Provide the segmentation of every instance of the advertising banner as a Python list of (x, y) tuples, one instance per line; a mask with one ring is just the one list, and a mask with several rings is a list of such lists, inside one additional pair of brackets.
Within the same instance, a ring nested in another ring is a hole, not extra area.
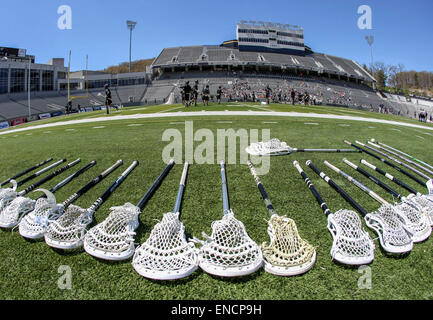
[(9, 123), (6, 121), (2, 122), (0, 122), (0, 129), (4, 129), (9, 127)]
[(49, 113), (42, 113), (44, 114), (39, 114), (39, 119), (44, 119), (51, 118), (51, 114)]
[(19, 118), (15, 119), (11, 121), (11, 125), (14, 126), (22, 124), (26, 122), (26, 118)]

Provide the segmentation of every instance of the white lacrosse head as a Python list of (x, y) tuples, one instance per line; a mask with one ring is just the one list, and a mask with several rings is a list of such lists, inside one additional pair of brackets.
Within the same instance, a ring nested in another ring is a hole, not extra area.
[(17, 226), (25, 215), (33, 210), (36, 201), (29, 198), (23, 197), (17, 197), (9, 203), (9, 205), (4, 208), (0, 212), (0, 227), (10, 229), (8, 228), (13, 228)]
[(433, 180), (431, 179), (429, 179), (426, 184), (430, 196), (433, 196)]
[(314, 266), (316, 259), (316, 249), (300, 237), (294, 220), (286, 217), (281, 217), (277, 215), (273, 215), (268, 223), (268, 232), (270, 239), (270, 244), (263, 243), (261, 247), (264, 259), (264, 270), (272, 274), (282, 276), (292, 276), (302, 274), (308, 271)]
[(156, 224), (147, 241), (137, 248), (133, 258), (132, 265), (137, 272), (144, 277), (157, 280), (172, 280), (184, 278), (192, 274), (198, 267), (198, 257), (197, 250), (192, 242), (187, 242), (185, 234), (185, 228), (183, 224), (179, 219), (179, 213), (166, 213), (158, 224)]
[(0, 192), (0, 212), (5, 208), (16, 198), (17, 198), (18, 194), (14, 188), (7, 188), (5, 189), (1, 189)]
[(50, 224), (44, 236), (47, 244), (52, 247), (55, 248), (67, 250), (77, 249), (83, 245), (86, 228), (92, 221), (93, 217), (93, 213), (91, 213), (86, 210), (72, 204), (60, 218)]
[(405, 229), (402, 222), (401, 222), (392, 205), (384, 205), (373, 213), (367, 214), (365, 218), (366, 224), (378, 234), (381, 245), (386, 252), (398, 254), (410, 252), (413, 247), (413, 242), (412, 238)]
[[(48, 192), (47, 194), (47, 198), (41, 198), (36, 201), (33, 211), (26, 215), (21, 221), (19, 225), (19, 231), (20, 235), (26, 238), (35, 240), (43, 238), (44, 234), (50, 223), (57, 219), (62, 215), (64, 211), (64, 207), (60, 204), (56, 204), (56, 200), (53, 194)], [(46, 190), (41, 189), (36, 191), (46, 192)]]
[(353, 211), (342, 209), (328, 216), (328, 229), (333, 237), (333, 244), (331, 250), (331, 254), (332, 258), (341, 263), (351, 265), (365, 265), (371, 263), (374, 259), (375, 245), (368, 232), (364, 231), (362, 226), (362, 222), (358, 214)]
[(212, 223), (212, 235), (209, 237), (203, 234), (207, 240), (200, 249), (199, 254), (199, 266), (206, 272), (216, 276), (227, 277), (233, 277), (249, 275), (257, 271), (263, 265), (263, 255), (260, 248), (248, 235), (242, 222), (236, 219), (232, 210), (231, 210), (220, 220)]
[(275, 138), (267, 142), (263, 142), (253, 143), (250, 146), (246, 148), (246, 152), (254, 156), (277, 155), (284, 155), (289, 153), (291, 149), (285, 142), (281, 142), (280, 140)]
[(407, 214), (404, 210), (404, 216), (407, 216), (407, 224), (414, 224), (415, 229), (413, 232), (409, 230), (408, 231), (414, 234), (414, 242), (419, 242), (423, 241), (422, 238), (426, 239), (430, 236), (431, 232), (431, 227), (433, 224), (433, 202), (428, 200), (428, 197), (423, 195), (419, 196), (412, 194), (407, 197), (402, 197), (402, 203), (407, 209)]
[(106, 260), (115, 261), (119, 261), (129, 259), (134, 254), (135, 248), (134, 240), (135, 232), (139, 225), (138, 217), (141, 212), (139, 208), (127, 202), (125, 205), (117, 207), (110, 208), (111, 213), (109, 215), (103, 222), (92, 228), (87, 232), (84, 241), (84, 248), (86, 252), (95, 257)]

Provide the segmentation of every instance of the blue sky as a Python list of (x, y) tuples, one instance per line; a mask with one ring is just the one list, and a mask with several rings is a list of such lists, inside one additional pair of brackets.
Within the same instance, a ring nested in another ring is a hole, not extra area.
[[(68, 50), (72, 50), (72, 70), (85, 69), (85, 55), (89, 54), (89, 69), (96, 70), (129, 60), (129, 32), (126, 27), (126, 19), (136, 20), (138, 24), (133, 34), (133, 60), (156, 57), (164, 47), (210, 44), (219, 44), (226, 40), (234, 39), (236, 23), (242, 20), (268, 21), (303, 26), (305, 35), (305, 41), (313, 50), (356, 60), (362, 64), (370, 62), (370, 50), (364, 38), (369, 34), (375, 35), (374, 60), (390, 64), (402, 63), (407, 70), (433, 71), (433, 43), (432, 39), (433, 23), (433, 0), (402, 1), (398, 0), (273, 0), (219, 0), (215, 1), (203, 0), (117, 0), (48, 0), (40, 1), (23, 0), (18, 1), (3, 1), (1, 7), (2, 17), (0, 21), (0, 46), (27, 48), (29, 54), (36, 55), (37, 63), (45, 63), (53, 57), (64, 57), (67, 62)], [(373, 30), (359, 30), (357, 23), (359, 17), (357, 10), (360, 5), (370, 5), (373, 15)], [(57, 26), (58, 15), (57, 10), (60, 5), (69, 5), (72, 10), (72, 30), (59, 30)]]

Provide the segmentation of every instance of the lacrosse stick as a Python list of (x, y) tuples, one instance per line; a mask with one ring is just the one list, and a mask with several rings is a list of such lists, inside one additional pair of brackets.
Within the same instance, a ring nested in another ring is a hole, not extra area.
[(275, 210), (265, 191), (264, 187), (258, 176), (252, 163), (249, 160), (248, 165), (271, 217), (268, 223), (268, 232), (270, 239), (270, 244), (264, 243), (261, 245), (264, 259), (264, 269), (269, 273), (280, 276), (292, 276), (302, 274), (307, 272), (314, 266), (316, 259), (316, 249), (300, 237), (295, 221), (285, 216), (279, 216)]
[(413, 241), (394, 212), (390, 206), (382, 208), (373, 213), (369, 213), (349, 196), (347, 193), (323, 172), (313, 165), (312, 161), (307, 161), (307, 165), (333, 188), (349, 203), (363, 216), (368, 227), (376, 232), (379, 238), (379, 242), (384, 250), (390, 253), (397, 254), (410, 252), (413, 247)]
[(9, 182), (12, 184), (12, 188), (0, 189), (0, 212), (7, 206), (9, 205), (11, 201), (15, 199), (17, 197), (17, 193), (16, 191), (18, 187), (31, 180), (37, 177), (59, 165), (62, 163), (66, 162), (66, 159), (63, 159), (59, 161), (35, 173), (30, 176), (19, 182), (12, 180)]
[[(426, 183), (422, 181), (410, 173), (403, 169), (390, 162), (385, 159), (380, 157), (373, 153), (350, 142), (346, 140), (344, 142), (349, 145), (350, 145), (363, 152), (380, 161), (391, 167), (415, 181), (421, 185), (425, 187)], [(373, 149), (360, 142), (356, 141), (356, 143), (360, 144), (362, 146), (370, 149), (374, 151), (376, 150), (374, 149)]]
[(227, 188), (225, 168), (225, 162), (221, 161), (221, 171), (223, 198), (223, 210), (224, 216), (221, 220), (212, 222), (212, 233), (210, 237), (203, 233), (204, 241), (195, 240), (202, 244), (199, 253), (199, 266), (206, 272), (215, 276), (228, 277), (235, 277), (249, 275), (259, 270), (263, 263), (263, 255), (259, 246), (251, 239), (247, 233), (244, 224), (236, 219), (233, 212), (230, 208)]
[[(328, 225), (327, 227), (333, 238), (333, 242), (330, 254), (332, 258), (341, 263), (349, 265), (363, 265), (371, 263), (374, 259), (375, 245), (369, 234), (363, 230), (361, 220), (356, 212), (343, 209), (333, 213), (331, 211), (297, 161), (295, 161), (294, 166), (299, 172), (320, 206), (327, 217)], [(340, 194), (344, 194), (344, 198), (350, 198), (342, 189)], [(328, 183), (333, 184), (332, 179)]]
[(87, 232), (84, 242), (84, 248), (86, 252), (95, 257), (106, 260), (115, 261), (119, 261), (128, 259), (133, 256), (135, 249), (135, 245), (134, 241), (135, 231), (139, 225), (138, 217), (156, 190), (168, 174), (174, 165), (174, 160), (171, 161), (139, 202), (137, 206), (127, 203), (122, 206), (109, 208), (111, 212), (108, 216), (102, 223), (94, 227)]
[(430, 195), (422, 195), (422, 194), (398, 179), (386, 172), (378, 168), (366, 161), (362, 159), (361, 163), (374, 170), (405, 189), (411, 193), (408, 197), (402, 197), (402, 200), (411, 202), (422, 208), (426, 212), (428, 216), (430, 221), (430, 225), (433, 225), (433, 202), (431, 199)]
[(47, 228), (51, 223), (59, 218), (70, 205), (114, 171), (124, 163), (120, 160), (95, 178), (89, 183), (71, 196), (61, 204), (57, 204), (56, 199), (52, 192), (44, 189), (35, 190), (45, 193), (46, 198), (39, 198), (36, 202), (35, 209), (24, 217), (19, 224), (19, 233), (25, 238), (32, 239), (34, 240), (43, 238)]
[(0, 188), (5, 185), (9, 183), (11, 180), (15, 180), (28, 173), (48, 163), (54, 159), (52, 158), (50, 158), (46, 160), (27, 169), (16, 175), (12, 177), (7, 179), (1, 183), (0, 184)]
[[(429, 164), (418, 159), (412, 156), (397, 149), (380, 142), (377, 142), (378, 144), (396, 152), (397, 152), (421, 164), (431, 169), (433, 169), (433, 166), (429, 165)], [(375, 142), (374, 138), (373, 140), (372, 138), (372, 142)]]
[[(430, 236), (432, 231), (429, 219), (423, 208), (422, 208), (415, 203), (405, 198), (401, 204), (395, 204), (394, 208), (397, 214), (407, 231), (412, 234), (414, 244), (425, 240)], [(357, 171), (361, 173), (391, 194), (394, 197), (398, 199), (403, 199), (402, 195), (398, 193), (387, 185), (382, 182), (346, 159), (342, 159), (345, 163)], [(388, 202), (382, 202), (382, 204), (388, 205)], [(340, 173), (343, 175), (342, 170)]]
[(359, 153), (359, 150), (347, 149), (302, 149), (292, 148), (284, 142), (282, 142), (278, 139), (272, 139), (271, 141), (265, 142), (252, 143), (249, 147), (246, 148), (246, 152), (254, 156), (264, 156), (268, 155), (273, 156), (289, 155), (296, 152), (337, 152), (335, 153), (344, 152), (355, 152)]
[[(400, 165), (401, 165), (419, 175), (427, 180), (431, 180), (432, 178), (429, 176), (418, 170), (414, 168), (387, 154), (378, 150), (376, 150), (376, 152), (387, 157), (388, 158), (393, 161)], [(385, 148), (382, 147), (369, 141), (367, 143), (371, 145), (376, 148), (381, 149), (386, 151)]]
[(165, 213), (163, 218), (153, 229), (147, 241), (136, 250), (132, 263), (135, 270), (144, 277), (157, 280), (174, 280), (187, 277), (193, 273), (198, 267), (198, 253), (193, 242), (187, 242), (185, 234), (185, 226), (180, 220), (180, 214), (181, 204), (189, 165), (186, 161), (181, 179), (178, 194), (173, 212)]
[(110, 187), (95, 201), (93, 205), (86, 209), (83, 209), (74, 205), (69, 206), (66, 212), (58, 219), (49, 225), (44, 236), (47, 244), (54, 248), (66, 250), (70, 250), (80, 248), (83, 244), (87, 226), (92, 222), (94, 213), (111, 195), (122, 183), (128, 176), (138, 165), (138, 161), (134, 161)]
[[(334, 171), (338, 173), (354, 184), (383, 206), (378, 211), (388, 211), (398, 219), (399, 219), (402, 224), (402, 226), (407, 232), (414, 243), (423, 241), (429, 237), (431, 233), (431, 229), (429, 223), (427, 223), (427, 217), (424, 215), (417, 217), (416, 210), (410, 210), (415, 212), (409, 212), (408, 208), (403, 208), (403, 209), (398, 206), (394, 206), (382, 198), (374, 192), (366, 187), (349, 175), (331, 164), (325, 160), (324, 164)], [(410, 221), (412, 218), (414, 222)], [(411, 219), (407, 218), (410, 217)]]
[[(393, 151), (388, 148), (374, 143), (375, 141), (373, 138), (372, 140), (368, 142), (370, 144), (380, 149), (381, 150), (385, 151), (392, 155), (393, 155), (413, 165), (414, 165), (420, 169), (423, 170), (431, 175), (433, 175), (433, 171), (430, 170), (415, 162), (400, 154)], [(432, 179), (431, 176), (430, 176), (428, 180)]]
[(36, 200), (31, 199), (24, 196), (38, 187), (43, 184), (51, 180), (65, 171), (79, 163), (82, 159), (78, 159), (73, 162), (52, 173), (46, 177), (18, 193), (16, 193), (15, 199), (9, 198), (10, 201), (8, 205), (3, 207), (3, 208), (0, 212), (0, 228), (4, 228), (8, 229), (17, 226), (21, 220), (25, 215), (33, 210), (36, 202)]

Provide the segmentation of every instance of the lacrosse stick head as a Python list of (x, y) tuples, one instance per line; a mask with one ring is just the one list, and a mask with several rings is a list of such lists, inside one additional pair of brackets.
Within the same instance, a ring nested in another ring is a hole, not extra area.
[(50, 224), (45, 234), (44, 235), (46, 243), (50, 246), (57, 249), (70, 250), (77, 249), (83, 245), (86, 228), (92, 221), (93, 216), (93, 212), (71, 204), (60, 218)]
[(331, 254), (332, 258), (341, 263), (349, 265), (365, 265), (371, 263), (374, 259), (375, 245), (369, 234), (363, 229), (361, 220), (358, 214), (353, 211), (342, 209), (328, 216), (328, 228), (333, 238), (333, 244), (331, 250)]
[(11, 182), (10, 183), (14, 186), (11, 188), (0, 189), (0, 212), (6, 207), (10, 204), (10, 202), (14, 200), (18, 195), (18, 193), (16, 191), (17, 187), (17, 183), (15, 180), (11, 180)]
[(179, 219), (179, 213), (171, 213), (164, 214), (163, 219), (154, 227), (149, 238), (144, 244), (137, 248), (133, 258), (132, 265), (137, 272), (144, 277), (157, 280), (173, 280), (183, 278), (192, 274), (198, 267), (198, 259), (197, 250), (192, 242), (187, 242), (185, 234), (185, 228), (183, 224)]
[(43, 238), (45, 232), (47, 228), (50, 223), (58, 218), (63, 212), (63, 206), (56, 204), (56, 199), (52, 193), (47, 190), (43, 189), (39, 189), (35, 191), (40, 191), (46, 194), (46, 198), (41, 198), (36, 201), (33, 211), (26, 215), (24, 217), (19, 224), (19, 234), (25, 238), (34, 240)]
[(250, 146), (246, 148), (246, 152), (254, 156), (278, 155), (284, 155), (289, 154), (291, 149), (285, 142), (281, 142), (280, 140), (275, 138), (267, 142), (263, 142), (253, 143)]
[(433, 180), (431, 179), (429, 179), (426, 184), (429, 194), (429, 196), (432, 196), (433, 198)]
[(396, 209), (399, 214), (400, 215), (405, 228), (413, 235), (413, 239), (414, 243), (421, 242), (425, 240), (431, 235), (432, 229), (433, 202), (429, 201), (425, 196), (417, 196), (412, 194), (407, 197), (402, 198), (402, 203), (396, 206)]
[(314, 266), (316, 259), (316, 249), (300, 237), (294, 220), (286, 217), (281, 217), (277, 215), (273, 215), (268, 223), (268, 232), (270, 239), (270, 244), (263, 243), (262, 248), (264, 263), (264, 269), (269, 273), (280, 276), (292, 276), (302, 274), (308, 271)]
[(260, 248), (248, 235), (242, 222), (236, 219), (232, 210), (231, 210), (220, 220), (212, 223), (212, 233), (210, 237), (206, 236), (207, 240), (200, 249), (199, 254), (199, 266), (206, 272), (213, 275), (223, 277), (230, 277), (245, 276), (255, 272), (263, 265), (263, 255)]
[(376, 232), (379, 238), (380, 243), (383, 249), (389, 253), (396, 254), (401, 254), (409, 252), (413, 249), (413, 241), (411, 235), (407, 232), (395, 211), (393, 205), (384, 205), (373, 213), (367, 214), (365, 218), (366, 224)]
[(36, 201), (26, 197), (17, 197), (11, 201), (10, 201), (9, 205), (3, 208), (0, 213), (0, 227), (7, 229), (13, 228), (17, 226), (25, 215), (33, 210)]
[(110, 213), (104, 221), (88, 231), (84, 239), (84, 248), (86, 252), (93, 256), (104, 260), (115, 261), (120, 261), (128, 259), (133, 256), (135, 249), (134, 239), (135, 231), (139, 225), (138, 217), (141, 212), (139, 208), (129, 203), (127, 203), (122, 206), (110, 208)]

